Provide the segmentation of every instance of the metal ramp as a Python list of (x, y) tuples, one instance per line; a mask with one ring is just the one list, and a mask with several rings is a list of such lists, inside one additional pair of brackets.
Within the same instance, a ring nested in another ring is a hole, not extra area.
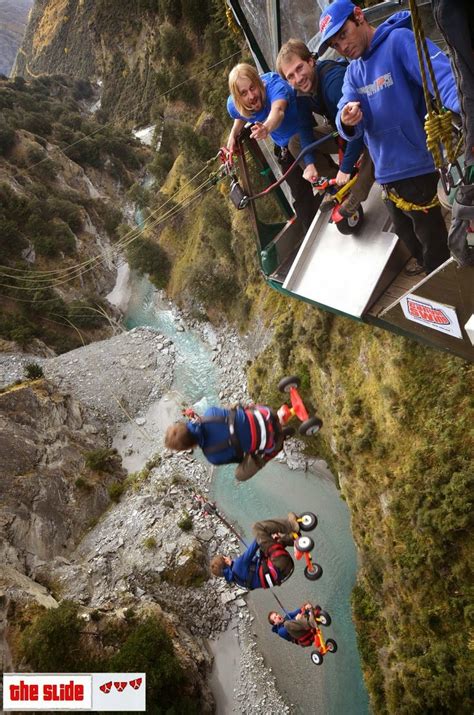
[(399, 272), (409, 257), (405, 248), (394, 234), (386, 230), (391, 223), (382, 202), (380, 186), (374, 185), (364, 206), (364, 222), (358, 235), (342, 235), (334, 224), (330, 223), (328, 214), (317, 214), (301, 246), (283, 285), (285, 289), (315, 303), (359, 319), (381, 294)]

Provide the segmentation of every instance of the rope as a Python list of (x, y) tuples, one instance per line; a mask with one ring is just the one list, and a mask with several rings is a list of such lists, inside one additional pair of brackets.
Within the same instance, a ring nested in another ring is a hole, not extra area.
[[(416, 47), (422, 82), (423, 91), (427, 112), (424, 127), (427, 139), (427, 147), (433, 156), (436, 167), (440, 170), (444, 164), (442, 149), (442, 144), (444, 144), (449, 163), (455, 163), (456, 157), (453, 142), (452, 119), (452, 112), (443, 107), (437, 82), (432, 65), (428, 47), (418, 8), (415, 0), (409, 0), (411, 14)], [(427, 67), (433, 89), (434, 97), (433, 101), (429, 90), (425, 62)]]
[(408, 201), (389, 191), (385, 190), (384, 192), (384, 196), (395, 204), (397, 208), (403, 211), (421, 211), (426, 212), (430, 209), (440, 204), (438, 197), (435, 194), (435, 196), (430, 203), (423, 205), (419, 205)]

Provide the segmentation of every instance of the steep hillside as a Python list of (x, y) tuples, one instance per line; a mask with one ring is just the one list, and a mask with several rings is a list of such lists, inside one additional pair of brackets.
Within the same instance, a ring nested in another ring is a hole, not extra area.
[(473, 623), (470, 565), (474, 555), (472, 510), (474, 441), (473, 366), (410, 341), (321, 311), (272, 294), (274, 340), (250, 369), (250, 390), (256, 399), (278, 403), (274, 376), (294, 373), (302, 377), (303, 390), (325, 422), (320, 436), (311, 439), (310, 450), (325, 457), (334, 470), (351, 511), (353, 534), (360, 554), (360, 570), (352, 601), (365, 677), (376, 713), (470, 713), (469, 684), (474, 674), (469, 656)]
[(0, 74), (9, 75), (14, 63), (17, 52), (23, 40), (23, 36), (26, 28), (29, 11), (33, 4), (34, 0), (3, 0), (0, 4)]
[[(0, 337), (26, 346), (35, 337), (59, 353), (111, 332), (107, 316), (116, 317), (111, 307), (104, 304), (105, 295), (113, 288), (120, 243), (117, 228), (124, 219), (122, 209), (126, 203), (125, 191), (137, 180), (148, 154), (130, 134), (99, 125), (86, 109), (94, 99), (94, 88), (86, 81), (44, 77), (27, 83), (21, 78), (0, 81), (0, 229), (0, 262), (2, 266), (2, 314), (0, 318)], [(124, 226), (122, 234), (128, 241), (134, 234), (129, 227)], [(100, 138), (96, 136), (99, 128), (102, 132)]]
[(160, 149), (148, 166), (158, 185), (153, 188), (130, 187), (148, 225), (142, 249), (131, 256), (138, 268), (150, 271), (150, 251), (164, 250), (170, 264), (158, 253), (154, 281), (197, 316), (220, 320), (224, 312), (247, 330), (267, 319), (275, 339), (249, 370), (253, 397), (278, 404), (275, 382), (281, 374), (301, 374), (305, 393), (311, 396), (326, 425), (310, 449), (328, 459), (351, 509), (354, 537), (360, 553), (361, 568), (354, 596), (354, 611), (366, 677), (375, 713), (422, 715), (429, 713), (467, 713), (471, 710), (467, 695), (470, 675), (466, 654), (473, 645), (468, 565), (473, 555), (470, 503), (473, 456), (472, 366), (404, 339), (326, 313), (271, 292), (260, 278), (251, 229), (244, 212), (238, 213), (228, 204), (225, 188), (206, 186), (206, 196), (155, 227), (148, 219), (165, 206), (172, 214), (200, 192), (196, 188), (216, 166), (205, 162), (215, 154), (231, 123), (225, 115), (226, 78), (229, 67), (243, 57), (226, 24), (222, 2), (125, 2), (121, 0), (38, 0), (16, 70), (25, 75), (61, 71), (80, 78), (86, 73), (103, 81), (102, 107), (97, 119), (116, 120), (127, 125), (156, 121), (162, 130)]

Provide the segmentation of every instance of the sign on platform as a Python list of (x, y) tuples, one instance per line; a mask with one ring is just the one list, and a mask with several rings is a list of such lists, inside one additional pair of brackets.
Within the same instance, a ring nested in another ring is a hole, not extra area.
[(400, 303), (404, 314), (407, 319), (433, 329), (460, 339), (463, 337), (455, 309), (451, 306), (446, 305), (429, 299), (422, 298), (413, 294), (409, 294), (403, 297)]

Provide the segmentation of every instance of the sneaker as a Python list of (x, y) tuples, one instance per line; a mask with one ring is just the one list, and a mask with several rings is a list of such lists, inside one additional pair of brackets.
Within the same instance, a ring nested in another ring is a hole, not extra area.
[(323, 213), (328, 212), (332, 210), (335, 204), (333, 195), (329, 194), (325, 194), (323, 198), (319, 207), (319, 210)]
[(288, 515), (288, 520), (293, 531), (299, 534), (300, 530), (300, 528), (299, 523), (298, 523), (296, 514), (293, 512), (289, 512)]
[(416, 259), (412, 258), (406, 266), (404, 270), (404, 274), (408, 276), (414, 276), (419, 275), (425, 272), (424, 267), (420, 265)]
[(360, 206), (360, 202), (356, 202), (352, 200), (352, 197), (350, 197), (343, 202), (339, 209), (340, 215), (344, 218), (349, 218), (354, 215)]

